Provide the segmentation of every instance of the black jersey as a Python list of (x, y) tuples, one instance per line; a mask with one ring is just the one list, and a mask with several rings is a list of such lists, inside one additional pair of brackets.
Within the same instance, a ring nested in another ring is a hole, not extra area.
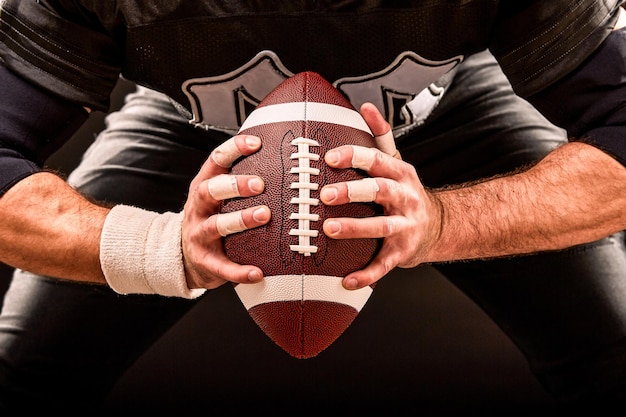
[(121, 73), (127, 79), (165, 93), (187, 110), (194, 122), (208, 128), (234, 133), (249, 110), (283, 79), (297, 72), (308, 70), (319, 72), (347, 95), (355, 106), (365, 101), (374, 102), (393, 125), (396, 135), (404, 133), (423, 120), (424, 112), (437, 97), (436, 91), (420, 96), (436, 80), (456, 67), (466, 56), (489, 48), (499, 61), (518, 94), (527, 98), (562, 77), (584, 60), (609, 34), (615, 22), (620, 0), (530, 1), (459, 0), (381, 1), (368, 0), (263, 2), (240, 0), (209, 1), (175, 0), (140, 1), (136, 0), (4, 0), (0, 17), (0, 56), (5, 65), (32, 81), (57, 94), (94, 109), (107, 110), (110, 92)]

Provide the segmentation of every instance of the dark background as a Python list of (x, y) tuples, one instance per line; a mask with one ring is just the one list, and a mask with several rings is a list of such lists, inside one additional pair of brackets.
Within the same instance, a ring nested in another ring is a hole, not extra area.
[[(532, 376), (520, 352), (483, 312), (432, 268), (423, 266), (409, 270), (397, 269), (381, 280), (362, 312), (342, 336), (318, 357), (305, 360), (293, 359), (270, 341), (250, 319), (230, 286), (224, 286), (211, 292), (179, 323), (141, 357), (114, 389), (106, 405), (111, 415), (134, 410), (156, 414), (165, 414), (221, 408), (240, 412), (245, 404), (266, 411), (278, 410), (281, 404), (295, 404), (294, 412), (307, 412), (317, 405), (332, 410), (336, 404), (359, 407), (373, 405), (402, 406), (409, 415), (419, 411), (455, 414), (466, 413), (536, 415), (549, 412), (553, 404)], [(104, 114), (96, 112), (72, 140), (49, 160), (49, 165), (67, 172), (78, 162), (82, 153), (102, 126)], [(133, 87), (122, 80), (113, 96), (113, 109), (119, 105), (123, 95)], [(12, 269), (0, 264), (0, 291), (4, 293)]]

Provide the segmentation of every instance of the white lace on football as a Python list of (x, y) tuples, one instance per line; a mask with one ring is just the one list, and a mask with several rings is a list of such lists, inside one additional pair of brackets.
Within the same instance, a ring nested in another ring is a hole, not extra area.
[(319, 221), (319, 215), (310, 212), (310, 207), (319, 205), (319, 200), (311, 197), (311, 191), (319, 189), (319, 184), (311, 179), (311, 176), (315, 176), (319, 175), (320, 170), (310, 166), (310, 160), (319, 160), (320, 156), (310, 151), (310, 146), (319, 146), (319, 142), (306, 138), (300, 137), (293, 140), (291, 143), (297, 146), (297, 151), (291, 155), (291, 160), (298, 159), (298, 166), (291, 168), (291, 174), (298, 174), (298, 182), (291, 183), (290, 188), (299, 190), (299, 195), (291, 200), (291, 204), (297, 204), (299, 210), (290, 215), (290, 219), (294, 220), (298, 220), (298, 228), (290, 230), (289, 234), (293, 236), (298, 236), (298, 245), (290, 245), (290, 249), (306, 256), (310, 255), (317, 252), (317, 247), (311, 243), (311, 239), (318, 236), (318, 230), (311, 230), (311, 221)]

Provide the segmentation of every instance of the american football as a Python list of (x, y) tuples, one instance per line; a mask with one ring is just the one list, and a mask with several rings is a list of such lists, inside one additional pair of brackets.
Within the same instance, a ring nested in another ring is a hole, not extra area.
[(373, 259), (381, 243), (379, 239), (330, 239), (323, 234), (322, 226), (325, 219), (336, 217), (369, 217), (383, 212), (376, 203), (351, 203), (339, 206), (326, 206), (319, 201), (319, 190), (326, 184), (367, 178), (366, 173), (353, 169), (332, 169), (323, 160), (325, 152), (340, 145), (351, 144), (375, 148), (374, 139), (365, 121), (344, 96), (319, 74), (312, 72), (302, 72), (282, 82), (259, 104), (243, 123), (239, 133), (259, 136), (262, 141), (261, 150), (236, 162), (232, 167), (232, 174), (257, 174), (265, 180), (265, 191), (260, 195), (243, 199), (237, 198), (224, 201), (222, 212), (231, 212), (255, 205), (267, 205), (273, 214), (270, 222), (264, 226), (225, 236), (224, 247), (229, 258), (237, 263), (256, 265), (263, 270), (266, 279), (258, 284), (235, 284), (235, 291), (250, 315), (266, 335), (293, 357), (303, 359), (315, 356), (332, 344), (350, 325), (367, 302), (373, 290), (373, 286), (354, 291), (344, 290), (341, 279), (353, 271), (361, 269)]

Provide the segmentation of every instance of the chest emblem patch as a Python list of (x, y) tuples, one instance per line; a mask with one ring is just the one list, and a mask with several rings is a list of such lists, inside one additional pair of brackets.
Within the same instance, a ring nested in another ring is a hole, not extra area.
[[(459, 56), (443, 61), (430, 61), (409, 50), (399, 55), (390, 65), (378, 72), (361, 76), (342, 78), (333, 82), (334, 86), (346, 95), (356, 109), (365, 102), (373, 102), (392, 126), (396, 137), (401, 136), (422, 123), (441, 99), (445, 89), (437, 86), (435, 82), (462, 62), (463, 57)], [(283, 81), (295, 74), (285, 67), (277, 55), (271, 51), (262, 51), (243, 66), (227, 74), (218, 76), (191, 79), (182, 84), (182, 89), (190, 102), (193, 118), (190, 123), (200, 127), (235, 134), (251, 111), (262, 101), (265, 96)]]

